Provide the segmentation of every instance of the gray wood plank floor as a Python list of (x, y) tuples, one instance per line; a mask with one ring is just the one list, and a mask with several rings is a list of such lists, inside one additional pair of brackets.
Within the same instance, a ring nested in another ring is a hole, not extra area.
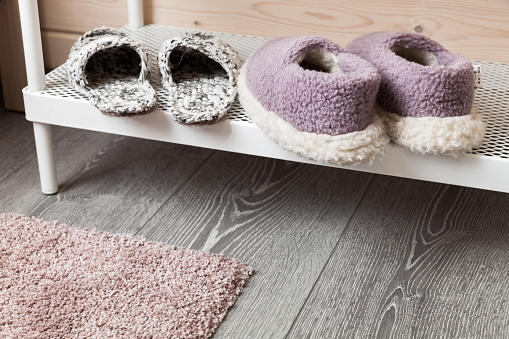
[(509, 338), (509, 311), (507, 303), (509, 295), (509, 194), (378, 176), (373, 182), (343, 235), (295, 324), (289, 336), (299, 338)]
[(213, 338), (509, 338), (509, 327), (509, 195), (505, 194), (275, 160), (58, 127), (54, 127), (55, 151), (60, 190), (55, 196), (45, 196), (40, 191), (31, 124), (19, 114), (0, 111), (0, 211), (20, 213), (77, 226), (140, 235), (155, 241), (223, 254), (246, 261), (255, 268), (255, 274)]

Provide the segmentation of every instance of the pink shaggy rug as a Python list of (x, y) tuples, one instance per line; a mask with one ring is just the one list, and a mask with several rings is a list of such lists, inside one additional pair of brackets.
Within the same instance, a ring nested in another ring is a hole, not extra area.
[(235, 259), (229, 259), (219, 255), (200, 252), (148, 241), (142, 238), (69, 227), (61, 224), (10, 214), (0, 214), (0, 338), (205, 338), (210, 337), (235, 301), (252, 272), (249, 266)]

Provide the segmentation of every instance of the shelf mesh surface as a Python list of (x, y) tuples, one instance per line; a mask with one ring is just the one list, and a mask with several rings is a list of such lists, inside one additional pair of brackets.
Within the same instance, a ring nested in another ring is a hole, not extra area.
[[(475, 109), (483, 115), (483, 120), (486, 125), (486, 135), (482, 145), (470, 153), (475, 154), (509, 159), (509, 64), (479, 61), (473, 63), (482, 65), (482, 72), (483, 88), (477, 89), (474, 104)], [(165, 112), (168, 100), (168, 95), (161, 84), (161, 77), (157, 65), (157, 54), (164, 41), (174, 36), (180, 35), (193, 30), (155, 25), (148, 25), (138, 29), (122, 28), (128, 35), (144, 42), (150, 51), (152, 64), (150, 80), (157, 93), (158, 103), (158, 109)], [(78, 100), (88, 100), (84, 96), (69, 86), (64, 66), (60, 66), (46, 75), (47, 88), (38, 94), (44, 95), (71, 98)], [(228, 43), (239, 52), (241, 59), (245, 60), (268, 39), (264, 38), (226, 33), (214, 32), (219, 38)], [(251, 124), (250, 119), (245, 115), (244, 110), (236, 99), (226, 118)]]

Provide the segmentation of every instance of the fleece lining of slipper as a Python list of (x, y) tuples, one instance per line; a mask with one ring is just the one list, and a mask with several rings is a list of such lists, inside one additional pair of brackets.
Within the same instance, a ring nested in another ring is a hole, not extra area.
[(381, 118), (375, 115), (371, 124), (363, 130), (344, 134), (334, 135), (312, 133), (298, 130), (275, 113), (267, 109), (260, 103), (249, 89), (246, 78), (249, 59), (243, 66), (240, 71), (238, 88), (240, 101), (250, 119), (256, 124), (273, 140), (283, 148), (309, 159), (322, 163), (328, 163), (340, 165), (353, 165), (363, 162), (372, 163), (376, 156), (384, 153), (389, 140), (384, 130)]
[(132, 40), (123, 33), (115, 29), (102, 27), (86, 33), (72, 46), (66, 65), (70, 83), (82, 93), (88, 96), (90, 102), (104, 114), (111, 116), (129, 116), (150, 113), (156, 106), (156, 93), (148, 81), (149, 69), (148, 65), (149, 57), (146, 48), (139, 42)]

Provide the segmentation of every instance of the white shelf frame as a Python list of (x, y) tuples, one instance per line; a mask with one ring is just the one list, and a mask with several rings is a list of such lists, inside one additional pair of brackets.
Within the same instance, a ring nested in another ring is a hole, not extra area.
[[(58, 185), (54, 159), (51, 126), (56, 125), (188, 145), (292, 161), (317, 164), (290, 152), (282, 149), (265, 135), (255, 124), (249, 122), (226, 119), (212, 125), (189, 126), (176, 123), (168, 114), (160, 110), (141, 117), (125, 119), (104, 116), (85, 99), (70, 98), (44, 95), (41, 91), (47, 86), (44, 70), (37, 0), (20, 0), (19, 4), (28, 81), (28, 87), (24, 89), (24, 96), (27, 121), (33, 121), (42, 192), (46, 194), (58, 193)], [(345, 168), (374, 173), (476, 188), (505, 192), (509, 192), (509, 180), (504, 179), (509, 173), (509, 160), (500, 157), (471, 154), (459, 157), (441, 156), (425, 156), (413, 153), (407, 149), (394, 145), (388, 150), (386, 155), (377, 159), (374, 163)], [(138, 28), (144, 25), (142, 0), (128, 0), (129, 28)]]

